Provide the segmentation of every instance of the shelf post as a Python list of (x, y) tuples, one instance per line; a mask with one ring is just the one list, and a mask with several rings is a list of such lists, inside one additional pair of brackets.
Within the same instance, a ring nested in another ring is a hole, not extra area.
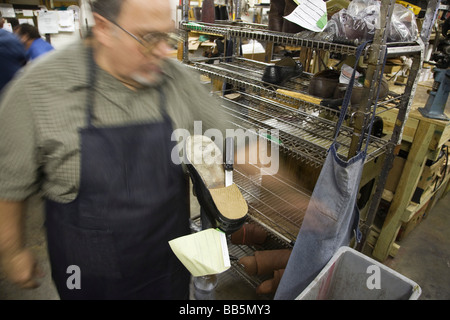
[[(382, 195), (389, 171), (391, 170), (395, 156), (394, 151), (395, 147), (401, 143), (404, 124), (408, 118), (409, 113), (417, 86), (420, 72), (421, 71), (425, 52), (425, 46), (424, 41), (428, 42), (428, 38), (425, 39), (421, 37), (418, 41), (421, 47), (420, 52), (413, 53), (413, 62), (402, 99), (398, 107), (399, 111), (394, 126), (393, 132), (386, 149), (386, 158), (384, 162), (382, 171), (377, 184), (375, 194), (370, 204), (366, 220), (361, 222), (362, 240), (357, 249), (363, 252), (367, 250), (366, 238), (373, 226), (374, 221)], [(394, 243), (399, 226), (399, 219), (393, 208), (397, 208), (402, 214), (402, 200), (396, 200), (398, 203), (390, 209), (379, 237), (380, 243), (377, 240), (376, 249), (372, 254), (376, 259), (382, 261), (387, 258)], [(438, 9), (440, 1), (431, 0), (428, 4), (425, 24), (431, 26), (433, 25), (436, 18), (436, 14), (430, 14), (430, 12), (434, 12)], [(412, 194), (403, 196), (409, 197), (408, 201), (411, 200)], [(403, 177), (403, 181), (407, 183), (408, 178)]]
[[(183, 55), (182, 62), (187, 63), (189, 59), (189, 31), (185, 29), (184, 34), (183, 51)], [(182, 21), (186, 23), (190, 22), (189, 21), (189, 1), (191, 0), (182, 0)]]
[(429, 0), (428, 3), (427, 9), (425, 15), (425, 17), (420, 36), (425, 45), (425, 53), (427, 52), (428, 48), (428, 42), (434, 25), (438, 14), (441, 1), (442, 0)]
[[(375, 101), (376, 92), (375, 85), (383, 72), (381, 67), (386, 51), (387, 34), (385, 31), (390, 22), (394, 7), (395, 0), (383, 0), (380, 9), (380, 29), (376, 29), (374, 37), (373, 44), (371, 45), (368, 60), (368, 66), (365, 77), (364, 88), (364, 92), (363, 96), (369, 97), (366, 104), (363, 103), (359, 104), (358, 109), (355, 113), (354, 120), (354, 132), (349, 151), (348, 158), (354, 157), (360, 149), (363, 140), (362, 138), (365, 134), (364, 130), (369, 122), (371, 116), (370, 112)], [(367, 132), (368, 136), (371, 132)]]

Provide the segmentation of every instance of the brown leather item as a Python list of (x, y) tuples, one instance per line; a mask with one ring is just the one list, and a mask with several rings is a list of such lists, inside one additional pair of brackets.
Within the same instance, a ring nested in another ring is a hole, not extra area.
[(194, 7), (193, 10), (194, 16), (196, 21), (201, 21), (202, 17), (202, 12), (201, 14), (202, 8), (198, 7)]
[(254, 256), (245, 256), (241, 258), (240, 257), (239, 262), (243, 267), (245, 271), (248, 275), (256, 275), (257, 271), (257, 267), (256, 260)]
[(275, 270), (274, 273), (274, 277), (265, 281), (262, 282), (256, 289), (256, 293), (260, 295), (263, 294), (270, 294), (275, 293), (277, 289), (285, 269), (281, 269), (279, 270)]
[(293, 12), (298, 5), (292, 0), (270, 0), (270, 9), (268, 15), (269, 16), (268, 23), (268, 29), (274, 31), (289, 33), (297, 33), (305, 29), (296, 24), (289, 21), (283, 18), (283, 17), (288, 15)]
[[(352, 91), (351, 100), (351, 105), (358, 105), (362, 103), (367, 103), (368, 96), (364, 97), (365, 91), (364, 93), (365, 87), (353, 87)], [(379, 100), (383, 100), (388, 96), (389, 92), (389, 84), (386, 78), (382, 77), (381, 86), (379, 92)], [(339, 84), (335, 87), (334, 98), (343, 98), (347, 89), (348, 85), (346, 84)], [(379, 83), (375, 83), (375, 87), (377, 90)], [(374, 90), (374, 98), (376, 94), (376, 90)]]
[(271, 274), (275, 270), (284, 269), (286, 266), (290, 256), (292, 249), (275, 249), (277, 250), (272, 250), (256, 251), (254, 256), (246, 256), (240, 259), (239, 262), (244, 268), (248, 275), (262, 275)]
[(258, 225), (251, 223), (247, 223), (242, 226), (238, 231), (234, 232), (231, 236), (231, 241), (233, 244), (256, 245), (264, 243), (267, 237), (267, 233), (263, 228)]
[(262, 275), (269, 274), (276, 270), (285, 268), (289, 259), (292, 249), (279, 249), (275, 250), (256, 251), (255, 256), (257, 267), (257, 274)]
[(284, 19), (283, 17), (284, 13), (285, 4), (285, 0), (271, 0), (270, 3), (270, 9), (268, 13), (268, 30), (276, 31), (281, 32), (283, 27)]
[(311, 95), (322, 98), (333, 98), (335, 94), (335, 90), (339, 83), (340, 71), (328, 69), (319, 72), (315, 74), (312, 78), (307, 92)]
[[(297, 33), (305, 30), (304, 28), (283, 18), (284, 20), (283, 25), (282, 32), (289, 33)], [(295, 10), (298, 5), (293, 1), (295, 0), (285, 0), (285, 8), (283, 16), (286, 16), (290, 14)]]
[(214, 0), (204, 0), (202, 4), (202, 22), (209, 23), (214, 23), (215, 21), (215, 13)]

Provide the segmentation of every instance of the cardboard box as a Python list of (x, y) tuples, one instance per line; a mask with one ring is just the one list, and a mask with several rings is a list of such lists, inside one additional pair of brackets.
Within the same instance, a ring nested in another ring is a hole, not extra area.
[(243, 54), (243, 57), (249, 59), (258, 61), (262, 62), (266, 62), (265, 61), (266, 54), (264, 53), (250, 53), (246, 54)]
[(386, 64), (384, 69), (384, 73), (387, 74), (393, 75), (402, 70), (403, 66), (404, 65), (390, 64)]
[(242, 45), (242, 49), (243, 57), (249, 59), (264, 62), (266, 56), (265, 49), (262, 44), (255, 40), (250, 40), (249, 43), (245, 44)]
[(406, 85), (407, 83), (408, 78), (404, 76), (398, 76), (395, 82), (396, 85)]

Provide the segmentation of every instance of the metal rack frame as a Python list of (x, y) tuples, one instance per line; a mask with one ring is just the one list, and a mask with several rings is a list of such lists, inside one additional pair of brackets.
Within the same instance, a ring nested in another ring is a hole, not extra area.
[[(183, 54), (183, 62), (193, 69), (207, 75), (213, 79), (219, 79), (234, 86), (246, 90), (239, 91), (243, 99), (235, 102), (222, 96), (224, 110), (232, 116), (237, 127), (247, 128), (280, 129), (280, 148), (286, 153), (317, 167), (322, 166), (328, 148), (335, 131), (336, 121), (330, 121), (317, 115), (325, 113), (336, 115), (337, 111), (320, 105), (278, 93), (274, 87), (263, 83), (260, 79), (262, 68), (268, 65), (235, 56), (229, 57), (231, 61), (210, 64), (199, 61), (189, 61), (188, 42), (188, 33), (193, 32), (221, 36), (227, 39), (250, 39), (348, 55), (355, 55), (357, 46), (303, 38), (295, 35), (269, 31), (266, 26), (239, 22), (222, 22), (218, 24), (194, 23), (189, 22), (187, 16), (187, 0), (183, 1), (184, 20), (180, 24), (180, 29), (185, 30), (186, 37)], [(371, 229), (388, 175), (394, 159), (394, 149), (401, 139), (404, 124), (407, 119), (417, 85), (424, 57), (424, 43), (428, 38), (441, 0), (431, 0), (428, 4), (425, 26), (416, 42), (404, 43), (387, 43), (386, 28), (389, 24), (393, 11), (395, 0), (381, 0), (381, 28), (377, 30), (372, 44), (366, 48), (363, 55), (367, 65), (366, 81), (371, 84), (365, 89), (364, 95), (370, 97), (374, 96), (375, 84), (383, 73), (383, 62), (385, 58), (403, 55), (413, 58), (413, 63), (403, 95), (389, 97), (380, 103), (370, 98), (366, 105), (361, 105), (355, 116), (353, 127), (344, 126), (339, 133), (339, 142), (342, 146), (342, 156), (350, 158), (357, 152), (361, 135), (366, 139), (368, 122), (376, 107), (376, 114), (395, 108), (399, 110), (392, 135), (383, 140), (372, 136), (367, 159), (369, 161), (385, 153), (382, 171), (375, 184), (376, 188), (369, 205), (366, 217), (359, 222), (364, 237), (358, 249), (363, 252), (366, 237)], [(306, 208), (300, 208), (294, 215), (301, 219), (293, 221), (292, 217), (280, 215), (272, 202), (268, 205), (257, 198), (266, 191), (263, 186), (252, 184), (250, 177), (238, 173), (236, 182), (249, 203), (249, 215), (258, 223), (266, 227), (286, 244), (292, 244), (296, 237)], [(305, 92), (311, 75), (307, 74), (287, 84), (287, 89)], [(246, 280), (255, 286), (255, 279)], [(282, 197), (270, 201), (284, 201)], [(285, 105), (294, 105), (297, 109), (291, 108)], [(239, 272), (245, 279), (245, 274)]]

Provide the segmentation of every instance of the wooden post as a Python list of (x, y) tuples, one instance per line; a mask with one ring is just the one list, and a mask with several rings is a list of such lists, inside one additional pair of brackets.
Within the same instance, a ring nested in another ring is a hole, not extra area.
[(380, 234), (377, 242), (372, 254), (374, 258), (383, 261), (387, 258), (396, 238), (405, 211), (410, 202), (426, 161), (430, 143), (435, 131), (435, 125), (427, 121), (420, 121), (419, 125), (417, 130), (406, 162), (400, 178), (399, 183)]

